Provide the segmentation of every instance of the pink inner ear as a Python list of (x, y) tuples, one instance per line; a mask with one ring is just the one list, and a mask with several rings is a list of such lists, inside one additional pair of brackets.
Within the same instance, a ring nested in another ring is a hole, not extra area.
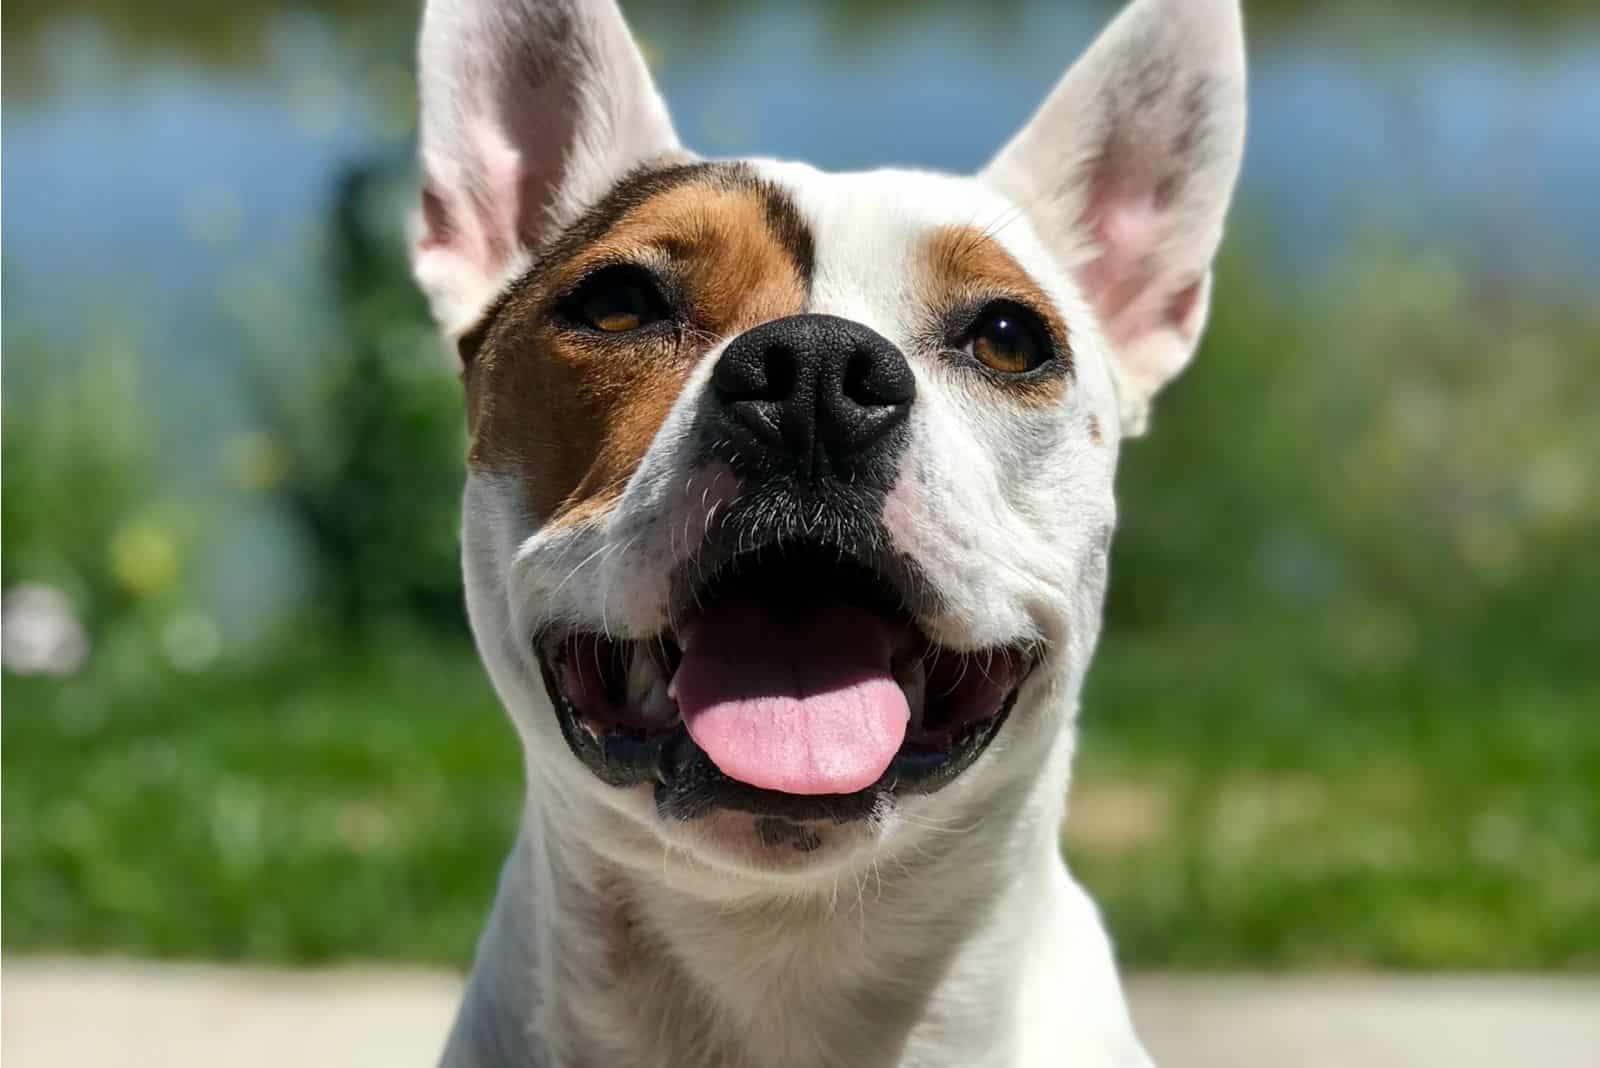
[(1203, 325), (1206, 283), (1204, 274), (1197, 278), (1185, 268), (1183, 237), (1173, 231), (1180, 223), (1171, 179), (1159, 179), (1154, 171), (1125, 156), (1116, 161), (1101, 160), (1102, 173), (1091, 185), (1091, 194), (1081, 222), (1096, 244), (1096, 253), (1078, 272), (1079, 281), (1098, 312), (1103, 330), (1115, 350), (1127, 381), (1149, 396), (1178, 373), (1191, 355)]
[(454, 222), (443, 195), (430, 185), (425, 185), (421, 193), (423, 229), (418, 241), (418, 249), (424, 251), (451, 245), (457, 238)]
[(1198, 340), (1200, 303), (1206, 284), (1204, 279), (1198, 279), (1180, 290), (1168, 300), (1165, 321), (1172, 323), (1185, 341), (1192, 343)]
[(471, 191), (474, 209), (482, 221), (484, 265), (488, 273), (497, 272), (512, 255), (519, 237), (519, 222), (524, 210), (521, 183), (522, 164), (519, 152), (508, 142), (504, 133), (495, 123), (481, 117), (469, 124), (468, 135), (477, 151), (481, 169), (481, 183), (475, 183)]
[(1163, 143), (1158, 135), (1144, 130), (1137, 135), (1126, 132), (1109, 138), (1094, 163), (1079, 224), (1093, 237), (1097, 254), (1080, 270), (1079, 280), (1098, 311), (1110, 341), (1121, 348), (1157, 330), (1179, 330), (1188, 322), (1203, 281), (1184, 268), (1188, 241), (1182, 233), (1184, 176), (1162, 165), (1151, 153), (1150, 145)]
[(1099, 312), (1109, 340), (1120, 348), (1141, 335), (1158, 326), (1165, 301), (1155, 292), (1157, 278), (1152, 259), (1160, 238), (1160, 222), (1153, 193), (1125, 189), (1097, 191), (1087, 220), (1100, 252), (1080, 271), (1080, 282)]
[(528, 212), (522, 157), (492, 121), (479, 117), (468, 124), (466, 132), (471, 151), (463, 160), (450, 161), (448, 173), (430, 175), (421, 195), (423, 229), (418, 241), (418, 251), (444, 251), (454, 255), (485, 279), (492, 279), (507, 263), (525, 240), (524, 215)]

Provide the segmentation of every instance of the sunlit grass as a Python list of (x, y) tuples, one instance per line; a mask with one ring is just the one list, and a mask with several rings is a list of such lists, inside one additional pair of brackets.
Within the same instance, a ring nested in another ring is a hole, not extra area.
[[(1252, 634), (1113, 634), (1095, 671), (1065, 841), (1070, 861), (1104, 906), (1124, 960), (1136, 965), (1511, 968), (1600, 966), (1600, 742), (1588, 710), (1600, 706), (1595, 680), (1526, 680), (1491, 694), (1431, 681), (1322, 690), (1304, 682), (1318, 667), (1271, 627)], [(297, 961), (371, 957), (461, 964), (468, 957), (516, 821), (522, 789), (519, 747), (467, 645), (398, 635), (365, 652), (330, 640), (251, 666), (117, 678), (107, 666), (70, 681), (4, 679), (4, 898), (6, 950), (61, 950)]]
[(150, 677), (118, 680), (108, 664), (68, 682), (4, 679), (4, 891), (6, 949), (56, 949), (300, 961), (354, 956), (459, 961), (471, 947), (520, 808), (520, 759), (514, 734), (496, 707), (481, 671), (466, 645), (398, 638), (369, 653), (311, 643), (254, 667), (229, 667), (190, 677), (158, 670)]
[(1095, 670), (1065, 839), (1072, 866), (1102, 900), (1123, 956), (1133, 962), (1179, 966), (1493, 968), (1600, 967), (1600, 734), (1593, 717), (1600, 706), (1600, 679), (1565, 677), (1507, 679), (1486, 687), (1475, 672), (1424, 671), (1414, 678), (1353, 678), (1328, 686), (1329, 658), (1303, 645), (1292, 620), (1276, 626), (1242, 627), (1224, 636), (1189, 633), (1111, 637)]

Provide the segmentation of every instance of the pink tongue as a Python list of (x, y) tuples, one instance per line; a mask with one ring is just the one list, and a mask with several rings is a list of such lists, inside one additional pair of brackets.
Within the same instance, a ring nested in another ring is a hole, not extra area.
[(722, 601), (698, 621), (673, 682), (679, 709), (691, 737), (725, 775), (754, 787), (798, 795), (847, 794), (875, 783), (892, 761), (904, 739), (910, 710), (890, 671), (893, 635), (887, 623), (860, 609), (835, 602), (807, 608), (796, 618), (776, 618), (752, 598), (739, 597)]

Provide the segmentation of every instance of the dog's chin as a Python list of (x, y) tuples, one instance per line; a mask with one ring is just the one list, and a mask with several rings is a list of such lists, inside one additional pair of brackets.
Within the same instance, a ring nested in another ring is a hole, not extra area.
[(629, 792), (650, 791), (656, 819), (673, 841), (747, 868), (784, 870), (822, 865), (866, 846), (891, 820), (898, 798), (939, 792), (972, 765), (1000, 731), (1033, 662), (1024, 645), (959, 650), (933, 642), (906, 609), (903, 591), (874, 567), (833, 553), (771, 552), (731, 560), (694, 589), (675, 626), (645, 638), (619, 638), (588, 627), (546, 630), (533, 643), (560, 730), (573, 756), (603, 783)]

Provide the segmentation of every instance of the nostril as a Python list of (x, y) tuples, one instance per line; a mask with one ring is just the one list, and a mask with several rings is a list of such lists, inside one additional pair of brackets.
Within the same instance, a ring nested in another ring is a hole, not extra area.
[(766, 392), (760, 399), (773, 400), (782, 400), (791, 396), (795, 392), (798, 360), (795, 353), (785, 345), (770, 345), (762, 353), (766, 382)]
[(857, 347), (851, 352), (841, 383), (842, 391), (846, 399), (865, 407), (891, 407), (909, 403), (915, 396), (915, 383), (909, 365), (896, 350), (881, 351), (870, 347)]
[(869, 380), (872, 376), (872, 358), (870, 353), (858, 349), (851, 353), (843, 378), (842, 390), (846, 398), (864, 405), (876, 403), (874, 392), (870, 387)]
[(796, 355), (786, 345), (774, 344), (768, 346), (744, 348), (726, 353), (718, 362), (713, 374), (713, 385), (724, 401), (782, 401), (793, 394), (796, 384)]

